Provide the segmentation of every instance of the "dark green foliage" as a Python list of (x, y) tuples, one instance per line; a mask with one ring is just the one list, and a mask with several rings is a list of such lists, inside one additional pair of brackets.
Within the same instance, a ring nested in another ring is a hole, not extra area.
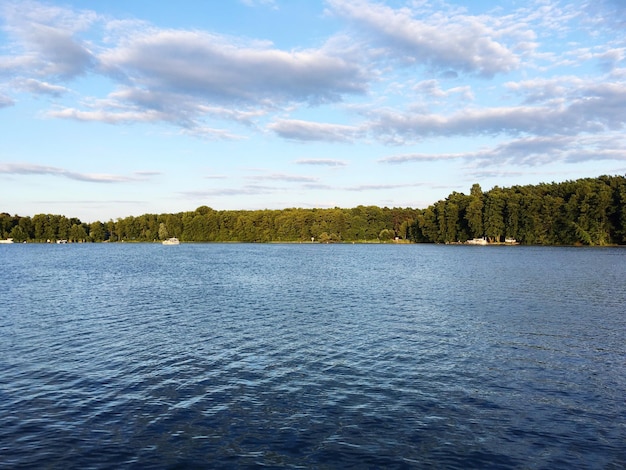
[(560, 245), (591, 245), (626, 244), (626, 178), (622, 176), (602, 176), (598, 178), (588, 178), (565, 182), (504, 188), (496, 187), (484, 193), (478, 184), (472, 186), (470, 196), (453, 192), (446, 200), (440, 201), (421, 211), (412, 227), (408, 230), (410, 240), (417, 242), (433, 242), (437, 243), (461, 241), (477, 237), (486, 237), (492, 242), (501, 242), (507, 237), (512, 237), (525, 244)]
[(465, 217), (468, 224), (470, 238), (476, 238), (484, 236), (483, 216), (484, 198), (482, 190), (479, 184), (474, 184), (471, 189), (469, 199), (468, 197), (467, 209)]
[(61, 215), (39, 214), (32, 218), (0, 213), (0, 238), (12, 238), (16, 241), (43, 242), (64, 239), (76, 242), (156, 241), (173, 236), (189, 242), (309, 242), (313, 239), (319, 242), (390, 241), (396, 238), (415, 242), (446, 243), (463, 242), (472, 238), (486, 237), (493, 242), (502, 241), (509, 236), (524, 244), (565, 245), (593, 245), (626, 244), (626, 176), (603, 176), (566, 182), (501, 188), (497, 186), (485, 193), (477, 183), (473, 185), (469, 195), (455, 192), (425, 209), (396, 208), (361, 206), (349, 209), (309, 209), (291, 208), (282, 210), (218, 211), (204, 205), (194, 211), (174, 214), (147, 214), (88, 224)]
[[(70, 218), (60, 215), (38, 214), (31, 218), (16, 216), (12, 217), (5, 213), (0, 214), (0, 238), (13, 238), (15, 242), (29, 241), (30, 242), (54, 242), (58, 240), (69, 240), (77, 242), (92, 241), (91, 237), (89, 236), (90, 226), (83, 223), (77, 218)], [(105, 238), (103, 238), (95, 241), (101, 241)]]
[(16, 241), (44, 242), (65, 239), (72, 242), (133, 241), (153, 241), (173, 237), (189, 242), (297, 242), (314, 240), (321, 242), (362, 241), (376, 240), (387, 241), (397, 238), (407, 239), (420, 211), (415, 209), (367, 207), (361, 206), (351, 209), (299, 209), (244, 211), (216, 211), (206, 206), (201, 206), (196, 211), (171, 214), (145, 214), (137, 217), (131, 216), (113, 221), (85, 224), (74, 218), (69, 219), (64, 216), (39, 214), (31, 218), (0, 214), (0, 238), (12, 237)]

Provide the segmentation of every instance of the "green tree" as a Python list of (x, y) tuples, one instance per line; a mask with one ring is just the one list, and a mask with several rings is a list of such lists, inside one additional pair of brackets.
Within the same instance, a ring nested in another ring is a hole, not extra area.
[(481, 188), (479, 184), (474, 184), (470, 191), (470, 199), (467, 208), (466, 216), (471, 238), (480, 238), (484, 236), (483, 213), (484, 202), (483, 201), (484, 196)]
[(433, 243), (438, 241), (439, 235), (439, 228), (437, 222), (437, 217), (434, 211), (432, 206), (426, 209), (425, 209), (421, 217), (418, 218), (418, 222), (420, 230), (424, 238), (424, 241)]
[(500, 188), (496, 187), (486, 194), (486, 199), (484, 209), (484, 233), (491, 241), (498, 242), (502, 241), (502, 236), (506, 231), (504, 216), (504, 210), (506, 203), (503, 192)]
[(457, 204), (453, 202), (447, 201), (444, 207), (445, 233), (444, 238), (444, 242), (454, 242), (458, 240), (459, 224), (459, 208)]
[(32, 240), (34, 237), (34, 227), (32, 223), (32, 221), (30, 217), (21, 217), (19, 220), (18, 224), (22, 229), (22, 230), (25, 235), (25, 240)]
[(614, 211), (615, 215), (614, 224), (615, 241), (622, 244), (626, 243), (626, 178), (620, 178), (616, 185), (614, 192)]
[(69, 219), (64, 216), (56, 216), (58, 223), (57, 228), (56, 239), (67, 240), (69, 237), (69, 230), (71, 226)]
[(99, 242), (104, 241), (105, 237), (104, 225), (100, 222), (96, 221), (97, 222), (92, 222), (89, 226), (89, 237), (92, 241)]
[(165, 223), (161, 222), (159, 225), (158, 234), (159, 239), (162, 240), (169, 238), (169, 232)]
[(12, 217), (8, 213), (4, 212), (0, 214), (0, 238), (5, 239), (8, 237), (13, 225), (12, 221)]
[(16, 242), (20, 243), (26, 241), (27, 237), (27, 235), (22, 226), (18, 225), (14, 225), (11, 230), (9, 234), (9, 238), (11, 238)]
[(32, 220), (34, 231), (33, 237), (35, 241), (46, 241), (48, 237), (47, 236), (48, 217), (44, 214), (36, 214)]
[(45, 235), (44, 239), (53, 241), (62, 238), (59, 233), (60, 216), (54, 215), (47, 215), (47, 221)]
[(116, 224), (113, 220), (109, 220), (105, 225), (106, 233), (106, 240), (110, 241), (111, 242), (115, 242), (119, 240), (119, 238), (117, 232)]
[(86, 241), (88, 237), (87, 232), (82, 224), (74, 224), (70, 227), (69, 234), (69, 240), (73, 242), (82, 242)]
[(505, 210), (505, 236), (508, 237), (518, 239), (519, 237), (519, 231), (521, 215), (520, 196), (518, 192), (514, 190), (512, 190), (507, 198)]
[(393, 230), (387, 229), (382, 229), (378, 236), (378, 239), (382, 241), (389, 241), (395, 239), (395, 234)]
[(182, 218), (182, 214), (166, 214), (165, 217), (165, 222), (168, 232), (171, 237), (175, 237), (180, 238), (182, 235), (183, 227)]

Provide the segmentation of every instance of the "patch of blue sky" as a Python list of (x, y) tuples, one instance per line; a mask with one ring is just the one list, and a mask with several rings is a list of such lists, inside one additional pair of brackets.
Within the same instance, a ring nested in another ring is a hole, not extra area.
[[(9, 205), (31, 213), (39, 210), (24, 188), (54, 188), (57, 212), (94, 219), (118, 216), (133, 208), (156, 212), (194, 208), (202, 203), (225, 208), (350, 205), (380, 200), (380, 205), (403, 205), (408, 201), (433, 202), (454, 190), (467, 190), (474, 181), (489, 185), (534, 182), (543, 175), (549, 180), (624, 170), (623, 105), (626, 101), (626, 42), (621, 33), (624, 5), (610, 0), (577, 4), (555, 0), (494, 2), (335, 0), (313, 1), (246, 0), (227, 2), (94, 2), (49, 0), (24, 2), (6, 1), (0, 8), (0, 112), (5, 132), (0, 157), (0, 174)], [(82, 191), (94, 197), (68, 205)], [(124, 195), (102, 206), (111, 194)]]

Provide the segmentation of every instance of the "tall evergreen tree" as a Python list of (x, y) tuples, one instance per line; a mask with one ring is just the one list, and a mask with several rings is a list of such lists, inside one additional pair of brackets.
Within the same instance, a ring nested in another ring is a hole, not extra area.
[(483, 198), (483, 192), (479, 184), (474, 184), (471, 189), (470, 194), (470, 200), (467, 209), (466, 218), (470, 232), (472, 238), (484, 237), (483, 214), (483, 209), (484, 205)]

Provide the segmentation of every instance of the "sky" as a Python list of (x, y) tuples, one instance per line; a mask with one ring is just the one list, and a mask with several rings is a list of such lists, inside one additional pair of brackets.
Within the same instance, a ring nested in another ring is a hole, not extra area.
[(360, 205), (424, 208), (456, 191), (466, 193), (477, 182), (484, 189), (626, 173), (626, 0), (557, 1), (291, 0), (158, 1), (0, 0), (0, 211), (23, 216), (59, 214), (91, 222), (141, 215), (192, 211), (203, 204), (217, 210), (352, 207)]

